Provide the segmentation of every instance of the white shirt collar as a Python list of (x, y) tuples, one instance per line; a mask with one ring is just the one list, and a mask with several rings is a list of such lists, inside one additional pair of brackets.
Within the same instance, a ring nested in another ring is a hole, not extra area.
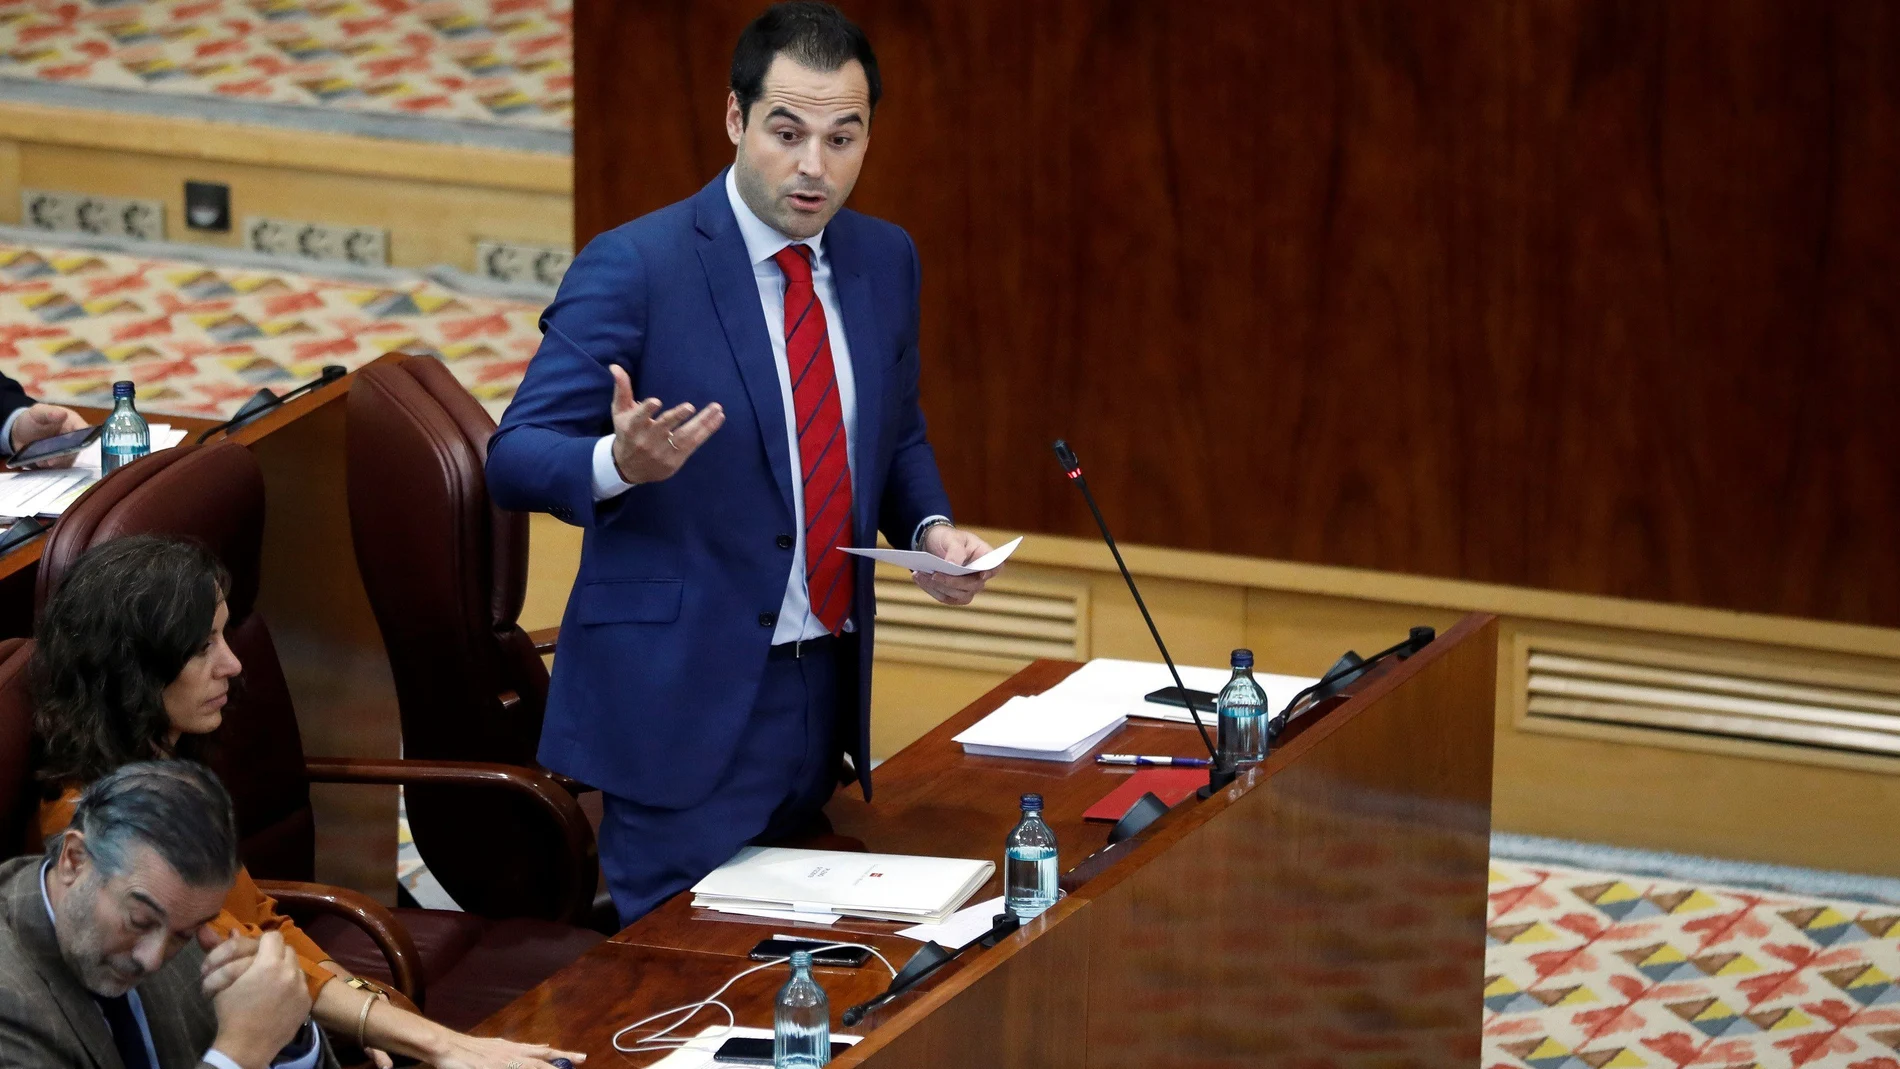
[[(744, 201), (738, 191), (734, 170), (728, 167), (725, 179), (726, 193), (748, 253), (749, 260), (755, 266), (768, 261), (785, 247), (799, 242), (786, 236), (758, 217)], [(818, 234), (802, 242), (812, 248), (817, 261), (822, 262), (824, 258), (823, 243), (824, 233), (822, 229)]]

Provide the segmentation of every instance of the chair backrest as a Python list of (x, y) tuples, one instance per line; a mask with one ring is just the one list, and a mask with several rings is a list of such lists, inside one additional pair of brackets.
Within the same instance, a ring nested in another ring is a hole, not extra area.
[[(353, 545), (366, 592), (383, 638), (399, 700), (405, 759), (484, 761), (533, 767), (546, 701), (548, 672), (518, 620), (526, 589), (528, 516), (495, 508), (487, 489), (483, 463), (495, 423), (437, 358), (416, 354), (398, 362), (377, 362), (357, 372), (347, 403), (347, 480)], [(430, 871), (463, 908), (488, 915), (558, 915), (560, 905), (539, 873), (550, 863), (544, 820), (518, 800), (464, 789), (420, 786), (404, 790), (411, 834)]]
[(39, 850), (37, 813), (40, 792), (34, 778), (33, 755), (33, 706), (27, 669), (33, 646), (31, 640), (16, 638), (0, 642), (0, 860)]
[(401, 707), (405, 757), (533, 764), (546, 698), (548, 673), (518, 621), (527, 583), (528, 516), (495, 508), (487, 490), (483, 462), (495, 422), (433, 356), (411, 356), (399, 363), (378, 363), (358, 371), (348, 399), (348, 495), (354, 548), (367, 593), (384, 639)]
[(264, 526), (265, 488), (259, 464), (247, 448), (228, 441), (207, 446), (179, 447), (148, 456), (96, 484), (69, 507), (47, 538), (38, 571), (36, 603), (42, 609), (68, 570), (87, 549), (119, 537), (144, 534), (186, 538), (202, 544), (231, 572), (226, 639), (244, 669), (226, 709), (223, 724), (209, 741), (208, 761), (230, 790), (239, 820), (240, 854), (254, 876), (265, 879), (312, 880), (316, 845), (308, 782), (295, 712), (268, 626), (256, 608)]

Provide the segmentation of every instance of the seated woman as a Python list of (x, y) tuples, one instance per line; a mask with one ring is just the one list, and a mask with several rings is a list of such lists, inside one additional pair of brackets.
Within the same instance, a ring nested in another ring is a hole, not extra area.
[[(198, 757), (204, 737), (220, 725), (229, 691), (242, 666), (225, 641), (227, 573), (209, 552), (189, 542), (138, 535), (105, 543), (84, 554), (46, 605), (37, 629), (37, 646), (31, 667), (38, 733), (43, 745), (41, 775), (49, 793), (39, 812), (41, 831), (48, 836), (65, 829), (82, 786), (128, 762), (153, 758)], [(336, 1037), (364, 1036), (378, 1065), (388, 1067), (387, 1050), (447, 1069), (528, 1069), (560, 1056), (578, 1064), (585, 1056), (497, 1039), (465, 1036), (350, 985), (351, 976), (277, 909), (242, 868), (213, 928), (252, 936), (275, 930), (298, 955), (314, 1001), (312, 1016)]]

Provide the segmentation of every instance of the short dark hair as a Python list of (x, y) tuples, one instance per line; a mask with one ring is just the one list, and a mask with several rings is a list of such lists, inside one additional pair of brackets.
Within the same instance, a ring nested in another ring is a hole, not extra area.
[(750, 108), (763, 93), (765, 76), (775, 57), (783, 53), (807, 68), (823, 72), (835, 71), (854, 58), (861, 63), (868, 83), (870, 107), (874, 113), (881, 98), (881, 82), (876, 57), (866, 34), (832, 4), (808, 0), (790, 0), (772, 5), (743, 30), (734, 51), (729, 84), (741, 110), (742, 123), (748, 121)]
[[(54, 789), (91, 781), (129, 762), (169, 755), (164, 744), (171, 727), (162, 693), (210, 637), (218, 605), (231, 586), (229, 574), (206, 548), (186, 540), (142, 535), (116, 539), (88, 549), (76, 562), (49, 599), (36, 628), (36, 646), (30, 666), (37, 734), (41, 740), (40, 778)], [(181, 740), (183, 756), (192, 756), (191, 744)]]
[[(129, 763), (93, 783), (81, 793), (68, 829), (82, 833), (87, 851), (104, 877), (124, 872), (133, 844), (148, 846), (187, 883), (197, 888), (231, 883), (238, 870), (236, 817), (229, 795), (214, 772), (192, 761), (158, 760)], [(48, 839), (46, 856), (56, 860), (65, 837), (63, 832)]]

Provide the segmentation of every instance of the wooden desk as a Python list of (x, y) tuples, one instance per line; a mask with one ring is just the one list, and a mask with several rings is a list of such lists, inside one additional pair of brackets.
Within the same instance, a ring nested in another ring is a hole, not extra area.
[[(258, 458), (266, 482), (266, 516), (259, 607), (269, 621), (297, 712), (305, 751), (312, 756), (395, 757), (401, 753), (396, 695), (379, 633), (357, 570), (349, 526), (344, 459), (345, 405), (353, 374), (305, 394), (230, 432), (229, 439), (250, 447)], [(357, 889), (393, 905), (395, 899), (397, 788), (318, 785), (311, 787), (317, 827), (317, 879)], [(31, 635), (42, 536), (0, 556), (0, 637)], [(187, 429), (187, 445), (217, 421), (149, 413), (148, 419)], [(104, 420), (106, 409), (79, 409), (90, 423)]]
[[(1487, 877), (1496, 630), (1492, 617), (1469, 616), (1418, 655), (1361, 683), (1349, 700), (1293, 723), (1267, 762), (1206, 801), (1188, 800), (1104, 862), (1083, 859), (1105, 843), (1107, 827), (1083, 822), (1080, 814), (1126, 774), (1085, 762), (1063, 765), (964, 756), (950, 737), (1015, 694), (1038, 692), (1076, 667), (1051, 661), (1034, 664), (880, 767), (874, 803), (841, 793), (827, 809), (838, 832), (860, 838), (874, 851), (975, 857), (998, 856), (1022, 792), (1040, 791), (1059, 841), (1069, 894), (1052, 910), (991, 950), (974, 949), (915, 992), (852, 1029), (868, 1038), (836, 1063), (841, 1066), (1188, 1067), (1302, 1063), (1468, 1067), (1478, 1054)], [(484, 1024), (482, 1031), (583, 1049), (593, 1065), (648, 1065), (654, 1058), (618, 1054), (601, 1037), (657, 1008), (702, 997), (738, 968), (751, 943), (791, 923), (727, 918), (691, 909), (682, 895), (616, 936), (612, 945), (654, 957), (599, 957), (556, 976)], [(1191, 727), (1143, 722), (1123, 729), (1105, 749), (1190, 754), (1199, 744)], [(637, 969), (681, 953), (724, 963), (703, 978), (656, 965), (650, 977)], [(830, 994), (834, 1017), (859, 998), (856, 987), (883, 974), (873, 965)], [(871, 932), (884, 949), (895, 926), (850, 922), (812, 933)], [(769, 1027), (769, 1003), (739, 1011), (741, 1025)]]

